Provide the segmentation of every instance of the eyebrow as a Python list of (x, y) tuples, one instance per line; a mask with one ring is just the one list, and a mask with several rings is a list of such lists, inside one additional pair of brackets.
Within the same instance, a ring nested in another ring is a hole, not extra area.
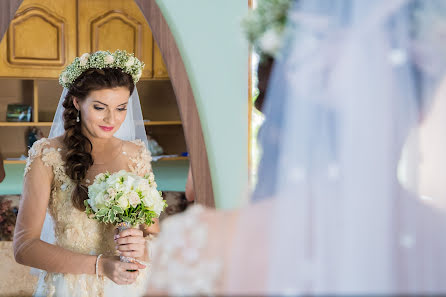
[[(108, 106), (108, 105), (104, 103), (97, 100), (92, 101), (95, 102), (102, 104), (106, 106)], [(129, 101), (126, 102), (119, 105), (118, 106), (124, 105), (129, 103), (127, 102)]]

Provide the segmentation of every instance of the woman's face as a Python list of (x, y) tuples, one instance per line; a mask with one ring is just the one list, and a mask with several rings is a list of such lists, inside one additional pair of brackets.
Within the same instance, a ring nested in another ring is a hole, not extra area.
[(80, 112), (81, 123), (83, 127), (90, 136), (97, 138), (111, 138), (117, 130), (118, 130), (125, 119), (127, 112), (127, 105), (129, 100), (130, 94), (129, 90), (125, 87), (115, 87), (117, 88), (97, 90), (90, 92), (88, 96), (83, 100), (74, 99), (74, 105)]

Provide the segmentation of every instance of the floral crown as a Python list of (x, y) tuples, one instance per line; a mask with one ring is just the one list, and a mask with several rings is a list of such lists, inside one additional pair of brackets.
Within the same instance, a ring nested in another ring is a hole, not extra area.
[(106, 51), (98, 51), (92, 54), (86, 53), (79, 57), (76, 57), (73, 62), (64, 69), (59, 78), (59, 82), (64, 88), (69, 88), (76, 79), (85, 71), (92, 68), (100, 69), (109, 68), (118, 68), (132, 76), (133, 80), (135, 84), (139, 81), (145, 64), (136, 58), (134, 55), (121, 50), (117, 50), (113, 53)]

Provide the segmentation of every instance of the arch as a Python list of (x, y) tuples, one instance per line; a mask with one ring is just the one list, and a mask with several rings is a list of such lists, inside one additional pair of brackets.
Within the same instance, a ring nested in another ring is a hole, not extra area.
[(191, 162), (196, 202), (215, 208), (215, 204), (207, 152), (204, 140), (202, 129), (194, 96), (184, 63), (172, 33), (158, 5), (155, 0), (134, 0), (140, 8), (152, 31), (153, 36), (159, 47), (166, 65), (175, 93), (184, 129), (186, 141)]

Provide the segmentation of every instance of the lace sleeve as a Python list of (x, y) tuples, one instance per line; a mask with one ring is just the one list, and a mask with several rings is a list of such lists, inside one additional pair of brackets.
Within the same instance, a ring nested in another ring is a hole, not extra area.
[(61, 161), (55, 157), (59, 155), (56, 148), (52, 147), (50, 141), (46, 139), (42, 139), (34, 144), (29, 153), (29, 157), (26, 165), (23, 188), (20, 202), (19, 211), (14, 231), (14, 238), (13, 243), (15, 260), (20, 264), (37, 268), (50, 272), (71, 273), (85, 273), (94, 274), (95, 256), (78, 254), (40, 240), (41, 232), (53, 187), (54, 175), (53, 167)]
[[(32, 164), (36, 159), (41, 157), (43, 152), (44, 148), (50, 144), (49, 140), (45, 138), (42, 138), (34, 143), (28, 153), (28, 156), (24, 172), (24, 176), (26, 176), (30, 170)], [(49, 164), (44, 163), (44, 165), (49, 166)]]
[(151, 164), (152, 159), (150, 151), (147, 149), (145, 145), (140, 139), (131, 142), (137, 146), (137, 152), (135, 156), (131, 157), (130, 158), (131, 164), (129, 164), (129, 167), (131, 171), (139, 175), (143, 176), (147, 174), (153, 174)]

